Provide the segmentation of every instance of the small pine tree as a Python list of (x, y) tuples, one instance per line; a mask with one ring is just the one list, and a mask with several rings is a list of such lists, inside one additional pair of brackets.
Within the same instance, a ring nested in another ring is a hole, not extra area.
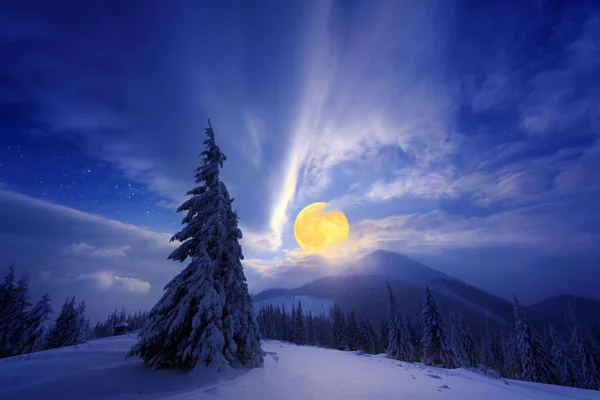
[(446, 329), (445, 324), (435, 301), (427, 285), (426, 289), (422, 315), (423, 325), (422, 347), (423, 349), (423, 364), (435, 366), (438, 365), (447, 368), (452, 368), (455, 364), (451, 351), (448, 347)]
[(29, 353), (43, 349), (43, 343), (47, 330), (45, 325), (53, 311), (50, 303), (51, 301), (49, 294), (46, 292), (33, 308), (27, 315), (27, 328), (24, 337), (23, 353)]
[(514, 312), (516, 329), (517, 347), (519, 349), (522, 371), (522, 378), (527, 381), (543, 383), (555, 383), (556, 380), (553, 374), (553, 367), (548, 355), (543, 347), (541, 339), (539, 335), (521, 307), (516, 297), (514, 297)]
[(469, 327), (464, 319), (465, 318), (461, 318), (459, 327), (458, 336), (458, 343), (457, 343), (459, 350), (458, 352), (461, 365), (467, 367), (474, 367), (478, 366), (479, 362), (476, 345), (474, 339), (472, 335)]

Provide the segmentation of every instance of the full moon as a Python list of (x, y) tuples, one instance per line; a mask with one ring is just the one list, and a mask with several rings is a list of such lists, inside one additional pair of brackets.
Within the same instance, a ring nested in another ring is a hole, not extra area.
[(313, 252), (328, 246), (340, 243), (348, 238), (349, 234), (349, 224), (347, 219), (343, 212), (339, 211), (331, 212), (322, 212), (327, 203), (323, 202), (318, 202), (309, 205), (300, 212), (295, 220), (294, 229), (295, 238), (304, 251)]

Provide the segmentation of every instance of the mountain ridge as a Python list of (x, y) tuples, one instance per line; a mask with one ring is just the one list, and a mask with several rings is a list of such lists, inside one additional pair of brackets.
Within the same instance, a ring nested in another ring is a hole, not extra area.
[[(264, 301), (271, 298), (289, 296), (308, 296), (336, 301), (347, 311), (354, 310), (358, 315), (367, 317), (378, 323), (387, 313), (387, 287), (388, 283), (394, 292), (401, 312), (410, 317), (420, 312), (425, 287), (427, 284), (438, 301), (439, 307), (446, 315), (451, 312), (463, 315), (475, 332), (482, 333), (487, 322), (500, 331), (512, 330), (513, 318), (513, 305), (511, 301), (491, 293), (427, 266), (404, 255), (384, 250), (376, 250), (354, 263), (340, 274), (320, 278), (292, 289), (269, 289), (259, 293), (254, 297), (254, 301)], [(551, 318), (543, 301), (526, 308), (533, 322), (542, 328), (545, 323), (552, 323), (560, 329), (563, 324), (562, 318)], [(588, 322), (578, 303), (574, 314), (584, 322)], [(600, 319), (600, 300), (598, 310)], [(585, 300), (596, 301), (591, 299), (580, 298)]]

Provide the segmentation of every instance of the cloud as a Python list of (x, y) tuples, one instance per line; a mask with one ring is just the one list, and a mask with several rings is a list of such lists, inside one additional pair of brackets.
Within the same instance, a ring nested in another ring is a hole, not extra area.
[[(9, 191), (0, 189), (0, 265), (8, 265), (14, 261), (19, 271), (32, 271), (31, 287), (34, 299), (47, 290), (56, 302), (71, 295), (86, 299), (92, 318), (104, 317), (112, 308), (119, 307), (148, 309), (157, 301), (165, 284), (181, 270), (182, 266), (166, 259), (177, 243), (169, 243), (171, 234), (156, 232), (53, 204)], [(132, 298), (128, 293), (136, 293), (141, 296)], [(101, 293), (110, 292), (109, 296)]]
[(118, 247), (108, 248), (99, 249), (86, 243), (76, 243), (68, 246), (66, 249), (74, 254), (88, 254), (93, 256), (102, 257), (127, 256), (125, 252), (132, 247), (128, 245)]
[(371, 200), (381, 201), (399, 197), (410, 196), (427, 199), (432, 199), (449, 196), (453, 196), (452, 183), (453, 172), (449, 169), (445, 171), (441, 170), (434, 172), (426, 172), (415, 170), (403, 171), (397, 174), (396, 180), (388, 183), (376, 182), (370, 189), (366, 196)]
[(110, 271), (99, 271), (91, 274), (83, 274), (77, 277), (80, 279), (88, 279), (94, 281), (100, 289), (106, 291), (114, 288), (131, 293), (149, 294), (151, 287), (150, 283), (140, 279), (115, 275)]
[[(597, 242), (600, 238), (596, 231), (596, 225), (600, 223), (598, 206), (592, 201), (580, 200), (543, 204), (495, 213), (481, 217), (471, 217), (453, 214), (439, 210), (421, 214), (395, 215), (380, 219), (365, 219), (354, 225), (349, 239), (333, 251), (339, 259), (351, 260), (379, 248), (410, 254), (442, 254), (459, 249), (490, 248), (501, 246), (517, 249), (528, 249), (531, 253), (544, 254), (579, 254), (592, 253), (597, 250)], [(567, 237), (563, 232), (570, 232)]]
[[(377, 7), (362, 10), (348, 31), (346, 39), (354, 43), (352, 50), (342, 49), (331, 33), (330, 25), (335, 23), (335, 12), (331, 3), (321, 2), (312, 19), (305, 43), (304, 83), (291, 133), (289, 150), (282, 165), (281, 174), (271, 190), (275, 195), (271, 209), (270, 228), (276, 237), (281, 237), (284, 226), (288, 223), (288, 214), (295, 201), (303, 201), (330, 186), (337, 167), (360, 160), (366, 165), (377, 165), (379, 149), (396, 146), (413, 159), (416, 168), (422, 168), (441, 161), (454, 150), (449, 135), (452, 130), (451, 111), (454, 107), (443, 85), (437, 85), (438, 69), (437, 57), (442, 57), (441, 45), (435, 34), (425, 27), (444, 23), (435, 19), (436, 12), (429, 6), (396, 2), (382, 3)], [(399, 26), (391, 15), (411, 15), (411, 20)], [(391, 53), (399, 56), (391, 69), (388, 58)], [(417, 42), (392, 38), (418, 38)], [(387, 43), (381, 48), (372, 46), (373, 43)], [(426, 70), (428, 79), (422, 78)], [(282, 243), (276, 242), (274, 250)]]

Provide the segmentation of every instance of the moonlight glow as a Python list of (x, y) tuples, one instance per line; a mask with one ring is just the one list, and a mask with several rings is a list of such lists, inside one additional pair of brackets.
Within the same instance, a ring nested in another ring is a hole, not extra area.
[(343, 212), (339, 211), (331, 212), (322, 212), (327, 203), (323, 202), (318, 202), (305, 207), (298, 215), (295, 221), (294, 228), (295, 237), (299, 245), (306, 251), (312, 252), (317, 251), (325, 247), (340, 243), (347, 239), (349, 235), (349, 224), (347, 219)]

